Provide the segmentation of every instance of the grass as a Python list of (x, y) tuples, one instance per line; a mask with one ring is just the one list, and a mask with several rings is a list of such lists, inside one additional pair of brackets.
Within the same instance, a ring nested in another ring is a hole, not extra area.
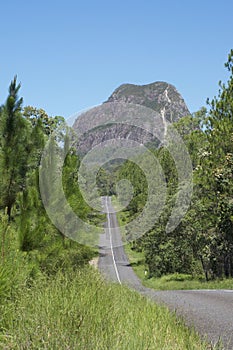
[[(144, 286), (150, 288), (158, 290), (184, 290), (207, 289), (233, 289), (233, 278), (225, 279), (219, 279), (207, 282), (204, 277), (204, 275), (198, 278), (188, 274), (179, 274), (177, 273), (164, 276), (160, 278), (154, 278), (156, 277), (149, 278), (145, 273), (146, 268), (144, 253), (132, 250), (130, 244), (126, 244), (124, 248), (127, 255), (130, 263), (136, 274), (139, 278)], [(122, 235), (124, 242), (125, 236), (124, 228), (123, 226), (127, 217), (127, 213), (122, 212), (118, 212), (117, 217), (120, 227)], [(115, 209), (119, 209), (119, 205), (115, 196), (112, 196), (112, 203)]]
[(139, 295), (138, 293), (116, 284), (107, 284), (96, 270), (86, 268), (76, 272), (58, 273), (48, 280), (44, 278), (39, 279), (31, 288), (21, 290), (16, 303), (10, 302), (1, 306), (0, 318), (1, 322), (0, 335), (0, 348), (6, 350), (40, 349), (101, 350), (126, 350), (156, 349), (160, 350), (211, 349), (208, 344), (201, 340), (194, 331), (189, 329), (164, 307), (158, 306), (151, 301)]
[(209, 281), (205, 281), (204, 277), (196, 278), (191, 275), (187, 274), (179, 274), (177, 273), (168, 275), (158, 278), (153, 277), (149, 279), (145, 274), (146, 264), (145, 266), (144, 254), (141, 252), (137, 252), (131, 249), (129, 244), (125, 246), (125, 250), (130, 262), (132, 267), (144, 286), (154, 289), (159, 290), (184, 290), (207, 289), (233, 289), (233, 278), (226, 279)]
[[(17, 236), (14, 227), (9, 230), (4, 257), (0, 261), (0, 349), (7, 350), (64, 350), (143, 350), (159, 350), (212, 349), (208, 343), (200, 339), (193, 329), (189, 330), (177, 316), (169, 312), (167, 308), (157, 305), (136, 292), (118, 284), (107, 283), (99, 273), (89, 266), (85, 266), (86, 259), (94, 255), (67, 241), (61, 245), (61, 239), (58, 239), (40, 251), (22, 252), (17, 249)], [(135, 267), (138, 263), (138, 254), (135, 258)]]

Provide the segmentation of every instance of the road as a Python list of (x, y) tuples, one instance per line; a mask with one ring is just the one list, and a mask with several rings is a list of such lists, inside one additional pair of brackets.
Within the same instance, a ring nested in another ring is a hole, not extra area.
[(143, 286), (130, 265), (123, 246), (121, 236), (113, 206), (112, 206), (110, 197), (103, 197), (103, 205), (107, 214), (107, 221), (105, 225), (104, 233), (100, 235), (100, 247), (99, 270), (104, 274), (107, 279), (121, 284), (125, 284), (157, 302), (166, 304), (172, 311), (176, 311), (177, 315), (181, 316), (188, 326), (193, 326), (201, 336), (206, 336), (214, 345), (221, 338), (224, 345), (224, 349), (233, 350), (233, 290), (202, 290), (180, 291), (156, 291)]

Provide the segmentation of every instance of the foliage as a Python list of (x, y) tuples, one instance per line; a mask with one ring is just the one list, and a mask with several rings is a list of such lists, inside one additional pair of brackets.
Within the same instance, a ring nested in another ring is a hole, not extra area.
[[(50, 139), (48, 147), (49, 152), (43, 161), (51, 171), (51, 178), (56, 179), (55, 155), (64, 152), (66, 156), (62, 171), (62, 183), (68, 203), (84, 221), (100, 223), (103, 218), (85, 203), (78, 186), (79, 157), (74, 150), (70, 150), (66, 134), (69, 130), (62, 117), (49, 117), (45, 111), (30, 106), (23, 108), (19, 94), (20, 86), (14, 77), (9, 88), (9, 94), (5, 103), (0, 109), (0, 308), (0, 347), (7, 349), (26, 349), (70, 348), (85, 349), (153, 348), (176, 349), (205, 348), (193, 333), (191, 334), (162, 308), (158, 308), (134, 293), (122, 288), (105, 284), (99, 275), (87, 269), (81, 270), (95, 254), (90, 248), (69, 240), (52, 225), (44, 209), (39, 189), (39, 166), (46, 142)], [(142, 237), (132, 243), (132, 249), (140, 254), (143, 264), (148, 270), (147, 283), (159, 280), (162, 285), (173, 286), (178, 283), (195, 282), (197, 278), (216, 279), (233, 277), (233, 78), (233, 49), (226, 64), (230, 77), (226, 84), (220, 83), (219, 95), (208, 103), (211, 110), (202, 109), (193, 115), (182, 118), (174, 124), (187, 146), (193, 165), (194, 193), (190, 207), (180, 224), (174, 231), (166, 233), (166, 225), (180, 188), (174, 162), (165, 146), (151, 151), (158, 158), (163, 171), (167, 187), (165, 207), (156, 224)], [(148, 167), (149, 159), (145, 155), (140, 160), (142, 168), (130, 161), (118, 163), (111, 168), (100, 169), (97, 179), (100, 195), (116, 194), (116, 182), (125, 179), (130, 181), (134, 189), (133, 197), (123, 213), (124, 222), (128, 222), (142, 212), (148, 198), (147, 176), (142, 172), (143, 164)], [(52, 188), (52, 200), (60, 201), (55, 179)], [(119, 201), (124, 204), (127, 192), (121, 190)], [(149, 212), (148, 221), (155, 213)], [(159, 200), (154, 196), (154, 204)], [(64, 150), (59, 146), (64, 143)], [(90, 324), (92, 334), (90, 338)]]
[(48, 280), (39, 278), (31, 288), (24, 288), (19, 295), (17, 303), (11, 305), (8, 309), (1, 307), (2, 328), (0, 332), (0, 347), (6, 349), (72, 349), (82, 350), (91, 349), (110, 349), (114, 350), (125, 349), (133, 350), (138, 349), (200, 349), (206, 349), (208, 345), (203, 341), (201, 341), (193, 330), (187, 330), (182, 321), (178, 321), (165, 307), (159, 306), (135, 292), (119, 285), (107, 284), (96, 271), (87, 268), (82, 271), (59, 273)]
[[(174, 125), (182, 137), (189, 152), (193, 165), (194, 191), (190, 207), (180, 224), (173, 232), (167, 233), (166, 226), (179, 189), (175, 164), (166, 147), (162, 147), (153, 153), (158, 158), (163, 169), (167, 186), (167, 198), (165, 207), (158, 221), (150, 231), (131, 245), (135, 249), (144, 253), (145, 262), (149, 270), (149, 277), (178, 273), (191, 274), (193, 277), (202, 273), (206, 280), (225, 277), (233, 277), (233, 171), (233, 49), (229, 55), (226, 66), (231, 76), (226, 84), (220, 83), (219, 96), (208, 102), (210, 109), (203, 108), (195, 114), (180, 119)], [(119, 171), (119, 179), (126, 178), (130, 180), (135, 188), (134, 197), (126, 209), (124, 220), (131, 221), (140, 211), (146, 201), (146, 186), (145, 177), (137, 167), (126, 162)]]
[(4, 106), (1, 108), (0, 115), (0, 189), (1, 193), (0, 208), (7, 208), (7, 213), (10, 220), (11, 216), (11, 210), (16, 201), (17, 193), (24, 187), (24, 181), (27, 169), (26, 165), (27, 163), (28, 147), (28, 124), (21, 114), (23, 99), (18, 97), (18, 93), (21, 85), (17, 85), (16, 76), (11, 83), (9, 89), (9, 95)]
[[(89, 261), (94, 254), (92, 250), (75, 242), (68, 241), (51, 223), (45, 211), (41, 198), (39, 186), (39, 166), (46, 142), (53, 133), (51, 147), (56, 147), (68, 130), (63, 117), (49, 117), (45, 111), (30, 106), (22, 109), (23, 99), (18, 97), (20, 86), (16, 81), (16, 76), (10, 85), (8, 98), (0, 111), (0, 187), (1, 191), (0, 208), (0, 273), (1, 277), (0, 288), (0, 297), (3, 302), (23, 285), (31, 285), (38, 274), (49, 275), (56, 274), (59, 270), (72, 269), (78, 269)], [(67, 200), (74, 204), (75, 209), (81, 213), (82, 218), (86, 219), (91, 210), (82, 199), (75, 183), (71, 181), (72, 173), (76, 176), (79, 164), (78, 157), (70, 151), (65, 162), (63, 174), (64, 187), (67, 193)], [(51, 152), (49, 161), (53, 163), (55, 160)]]

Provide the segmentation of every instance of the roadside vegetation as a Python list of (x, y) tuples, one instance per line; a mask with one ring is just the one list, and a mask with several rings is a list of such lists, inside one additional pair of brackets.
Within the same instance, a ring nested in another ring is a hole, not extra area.
[[(77, 235), (70, 240), (52, 224), (44, 208), (39, 187), (39, 167), (45, 145), (50, 138), (44, 159), (44, 169), (50, 169), (51, 189), (47, 191), (47, 201), (60, 203), (59, 191), (56, 186), (56, 168), (54, 164), (57, 155), (64, 151), (66, 155), (62, 170), (62, 182), (67, 202), (84, 222), (103, 223), (104, 217), (86, 204), (77, 185), (80, 158), (75, 149), (70, 148), (67, 134), (72, 133), (61, 116), (49, 117), (44, 110), (28, 106), (23, 108), (23, 99), (19, 97), (20, 85), (15, 77), (10, 85), (7, 100), (0, 108), (0, 320), (0, 348), (5, 350), (12, 349), (73, 349), (77, 350), (110, 349), (165, 349), (211, 349), (210, 345), (200, 339), (194, 331), (189, 329), (165, 308), (157, 305), (125, 287), (106, 283), (100, 275), (89, 266), (89, 262), (98, 252), (76, 241), (78, 236), (82, 237), (82, 228), (77, 228)], [(177, 122), (175, 126), (183, 137), (193, 162), (194, 194), (190, 208), (180, 225), (173, 232), (166, 234), (165, 227), (175, 198), (173, 193), (179, 191), (176, 169), (173, 161), (164, 147), (153, 151), (159, 159), (164, 171), (168, 189), (166, 207), (158, 222), (147, 234), (127, 247), (132, 265), (147, 286), (159, 289), (206, 288), (232, 288), (233, 264), (233, 181), (233, 50), (226, 65), (231, 75), (227, 85), (220, 84), (219, 96), (209, 103), (210, 111), (202, 110)], [(134, 197), (127, 207), (118, 217), (124, 224), (140, 213), (147, 200), (147, 187), (145, 175), (133, 162), (114, 162), (109, 169), (100, 170), (97, 181), (101, 195), (115, 195), (115, 181), (128, 178), (134, 186)], [(68, 216), (64, 222), (73, 225)], [(130, 232), (124, 232), (125, 240)], [(45, 188), (50, 184), (44, 181)], [(55, 218), (60, 216), (55, 212)]]
[[(159, 161), (164, 173), (167, 188), (165, 205), (159, 219), (155, 222), (153, 227), (140, 238), (133, 240), (130, 245), (132, 251), (128, 251), (130, 257), (139, 252), (143, 264), (134, 265), (135, 269), (142, 276), (142, 270), (148, 270), (146, 284), (166, 289), (177, 288), (233, 288), (233, 176), (233, 49), (229, 55), (226, 67), (229, 73), (229, 80), (225, 83), (220, 82), (219, 93), (212, 101), (208, 100), (208, 111), (205, 107), (192, 115), (182, 118), (173, 125), (182, 137), (191, 158), (193, 169), (193, 196), (188, 210), (178, 226), (171, 232), (166, 232), (166, 226), (178, 194), (187, 184), (183, 183), (179, 184), (177, 171), (173, 160), (166, 147), (162, 145), (158, 150), (151, 150)], [(126, 208), (117, 215), (121, 225), (129, 223), (141, 213), (147, 201), (147, 194), (148, 186), (146, 176), (133, 160), (126, 162), (115, 171), (116, 182), (125, 179), (130, 181), (134, 189), (134, 196)], [(145, 155), (140, 161), (146, 168), (150, 168), (150, 161)], [(118, 199), (119, 203), (124, 203), (126, 192), (122, 191)], [(122, 233), (126, 240), (131, 240), (132, 232), (126, 231)], [(151, 211), (148, 215), (148, 221), (156, 214)], [(176, 208), (178, 215), (181, 208)], [(154, 205), (156, 209), (156, 196)], [(112, 190), (111, 194), (117, 194)]]
[(116, 284), (107, 284), (99, 274), (90, 268), (85, 268), (78, 271), (59, 272), (49, 279), (41, 276), (29, 286), (22, 286), (15, 296), (15, 300), (11, 297), (8, 301), (1, 304), (1, 321), (0, 348), (5, 350), (12, 349), (59, 349), (91, 350), (110, 349), (117, 350), (122, 349), (157, 349), (174, 350), (195, 349), (202, 350), (211, 348), (207, 342), (201, 341), (195, 332), (186, 328), (182, 321), (178, 321), (166, 308), (157, 305), (133, 291)]
[[(130, 264), (134, 271), (141, 281), (144, 286), (150, 288), (158, 290), (184, 290), (207, 289), (233, 289), (233, 278), (218, 278), (207, 281), (204, 272), (201, 271), (199, 275), (194, 275), (186, 273), (179, 273), (175, 272), (171, 274), (166, 274), (160, 277), (150, 276), (148, 266), (146, 263), (145, 254), (143, 250), (135, 249), (135, 242), (127, 243), (126, 238), (126, 233), (123, 227), (124, 224), (127, 219), (127, 213), (122, 212), (118, 211), (117, 216), (118, 222), (120, 227), (125, 251), (129, 260)], [(117, 211), (120, 208), (119, 203), (115, 194), (112, 198), (112, 204)]]
[[(76, 350), (125, 349), (205, 349), (209, 346), (166, 309), (157, 305), (124, 287), (106, 283), (97, 271), (90, 267), (88, 263), (97, 253), (92, 249), (69, 239), (52, 224), (45, 211), (39, 189), (39, 166), (45, 144), (53, 133), (57, 137), (52, 137), (49, 146), (49, 152), (44, 160), (51, 171), (50, 176), (56, 181), (54, 162), (56, 154), (60, 152), (59, 143), (62, 139), (64, 147), (68, 147), (66, 137), (67, 127), (62, 117), (49, 117), (45, 111), (32, 107), (22, 107), (23, 100), (19, 96), (20, 87), (15, 77), (10, 85), (9, 92), (6, 102), (0, 109), (0, 267), (0, 349), (8, 350), (41, 349), (72, 349)], [(68, 202), (84, 221), (101, 223), (104, 216), (98, 214), (85, 203), (77, 185), (78, 170), (80, 162), (75, 150), (71, 149), (68, 153), (64, 162), (62, 178), (64, 191)], [(47, 197), (50, 201), (60, 199), (55, 186), (51, 198)], [(55, 132), (59, 127), (59, 133)]]
[(128, 244), (124, 246), (125, 250), (131, 265), (134, 271), (141, 281), (144, 286), (150, 288), (158, 290), (185, 290), (208, 289), (226, 289), (233, 290), (233, 279), (231, 278), (213, 279), (215, 280), (206, 281), (204, 274), (200, 274), (199, 276), (193, 276), (189, 274), (178, 273), (168, 274), (161, 277), (150, 277), (148, 274), (148, 268), (145, 262), (145, 258), (144, 253), (133, 250), (131, 245)]

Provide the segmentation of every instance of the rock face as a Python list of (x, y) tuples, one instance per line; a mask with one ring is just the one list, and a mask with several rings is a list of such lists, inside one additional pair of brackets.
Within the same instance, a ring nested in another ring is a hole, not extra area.
[(163, 82), (156, 82), (151, 84), (139, 86), (139, 85), (128, 84), (124, 84), (117, 88), (109, 98), (106, 102), (121, 102), (138, 104), (152, 109), (160, 113), (164, 113), (165, 118), (169, 121), (173, 122), (184, 116), (189, 115), (190, 113), (182, 97), (173, 85)]
[[(152, 133), (146, 132), (143, 123), (143, 116), (142, 119), (141, 128), (123, 123), (118, 123), (104, 124), (106, 110), (109, 108), (110, 115), (112, 107), (115, 111), (114, 105), (118, 105), (117, 114), (119, 121), (124, 111), (119, 111), (120, 106), (127, 106), (129, 103), (129, 107), (138, 106), (144, 106), (147, 111), (155, 113), (160, 116), (161, 121), (157, 120), (154, 126), (161, 130), (162, 126), (166, 129), (166, 122), (174, 122), (178, 120), (182, 117), (190, 114), (190, 113), (183, 99), (174, 86), (164, 82), (156, 82), (154, 83), (140, 86), (131, 84), (124, 84), (117, 88), (103, 105), (97, 108), (81, 114), (76, 120), (73, 126), (78, 135), (78, 141), (77, 148), (80, 154), (84, 154), (97, 145), (104, 141), (122, 139), (133, 140), (143, 144), (151, 142), (153, 145), (158, 146), (159, 142), (153, 138)], [(135, 121), (140, 115), (137, 110)], [(140, 125), (138, 123), (132, 125)]]

